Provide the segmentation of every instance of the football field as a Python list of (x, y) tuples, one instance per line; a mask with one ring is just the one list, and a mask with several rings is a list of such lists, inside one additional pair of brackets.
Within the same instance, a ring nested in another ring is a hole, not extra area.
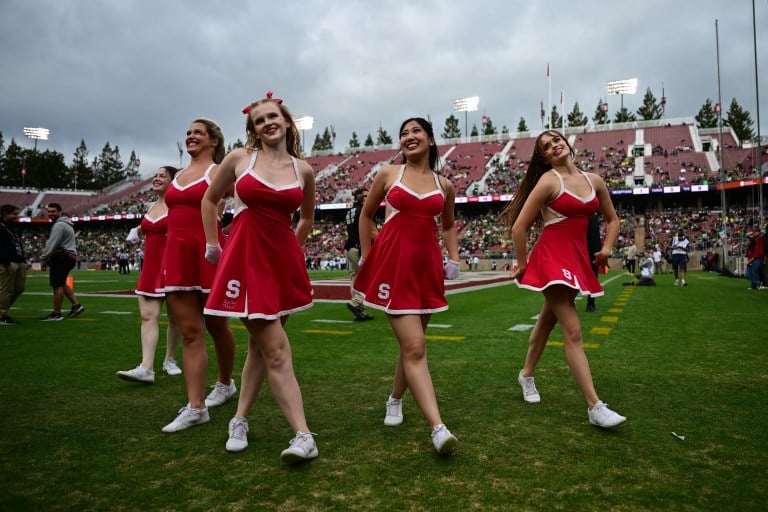
[[(118, 380), (114, 372), (135, 367), (140, 359), (138, 307), (131, 290), (138, 275), (75, 271), (75, 291), (87, 311), (75, 319), (39, 323), (52, 304), (46, 273), (29, 273), (26, 292), (10, 312), (20, 325), (0, 327), (2, 420), (0, 424), (0, 510), (378, 510), (628, 510), (764, 510), (768, 505), (768, 408), (767, 291), (749, 291), (747, 280), (691, 271), (687, 288), (674, 287), (670, 273), (656, 277), (657, 287), (626, 286), (632, 278), (616, 270), (602, 277), (606, 295), (597, 299), (598, 313), (584, 313), (585, 300), (577, 300), (585, 349), (600, 397), (629, 421), (611, 432), (589, 425), (585, 403), (565, 362), (560, 331), (555, 329), (535, 375), (542, 403), (525, 405), (516, 378), (526, 352), (528, 335), (543, 301), (542, 294), (518, 289), (501, 275), (466, 272), (449, 290), (450, 311), (434, 315), (427, 333), (429, 363), (443, 420), (460, 441), (453, 456), (435, 456), (427, 423), (408, 392), (404, 399), (404, 424), (395, 428), (383, 426), (384, 407), (392, 382), (398, 347), (384, 314), (373, 310), (374, 321), (354, 322), (344, 303), (345, 273), (313, 273), (317, 300), (310, 310), (292, 316), (286, 326), (309, 425), (315, 435), (320, 454), (316, 460), (288, 468), (278, 459), (292, 435), (266, 384), (250, 415), (249, 448), (238, 455), (226, 452), (227, 424), (237, 408), (235, 401), (210, 409), (211, 423), (173, 434), (160, 432), (186, 402), (183, 379), (159, 372), (165, 347), (163, 336), (155, 359), (156, 383), (145, 385)], [(238, 344), (234, 375), (238, 386), (246, 349), (246, 330), (235, 320), (232, 324)], [(209, 341), (209, 385), (215, 381), (215, 357)]]

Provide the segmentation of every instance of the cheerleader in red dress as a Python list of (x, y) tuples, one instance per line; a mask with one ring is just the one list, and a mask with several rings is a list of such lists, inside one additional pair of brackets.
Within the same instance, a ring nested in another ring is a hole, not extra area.
[[(522, 388), (524, 400), (529, 403), (538, 403), (541, 399), (535, 384), (533, 375), (551, 332), (559, 321), (564, 337), (564, 349), (567, 362), (588, 404), (588, 420), (594, 425), (605, 428), (612, 428), (624, 422), (626, 418), (609, 409), (600, 399), (595, 391), (588, 362), (583, 349), (580, 323), (574, 302), (576, 294), (580, 292), (594, 296), (602, 295), (603, 291), (591, 268), (591, 259), (599, 266), (607, 264), (618, 230), (618, 218), (612, 205), (606, 185), (598, 175), (584, 172), (577, 168), (573, 160), (574, 151), (563, 135), (555, 130), (547, 130), (537, 138), (528, 170), (511, 203), (504, 209), (503, 216), (511, 230), (517, 262), (512, 271), (512, 276), (520, 287), (543, 292), (545, 301), (529, 339), (529, 346), (524, 367), (519, 373), (518, 381)], [(586, 234), (589, 217), (599, 208), (606, 222), (606, 235), (601, 250), (591, 255), (587, 251)], [(544, 223), (541, 235), (529, 255), (527, 249), (527, 235), (535, 223)]]
[[(154, 380), (153, 364), (159, 337), (159, 329), (158, 322), (165, 296), (163, 292), (157, 292), (160, 280), (160, 268), (166, 241), (168, 208), (164, 200), (164, 195), (177, 170), (169, 165), (158, 169), (152, 180), (153, 192), (158, 195), (158, 200), (150, 205), (138, 228), (132, 229), (132, 234), (137, 236), (133, 240), (129, 237), (130, 241), (138, 241), (137, 231), (141, 231), (145, 235), (144, 250), (144, 260), (135, 292), (138, 296), (139, 309), (141, 317), (141, 329), (142, 363), (133, 369), (117, 372), (118, 377), (126, 380), (152, 384)], [(173, 318), (170, 314), (168, 320), (166, 353), (162, 368), (168, 375), (178, 375), (182, 373), (174, 359), (174, 355), (179, 342), (180, 334)]]
[(292, 216), (302, 204), (304, 195), (297, 159), (291, 157), (295, 181), (287, 185), (278, 186), (267, 181), (254, 171), (259, 151), (254, 151), (246, 170), (240, 174), (235, 183), (235, 213), (226, 246), (218, 265), (219, 269), (206, 303), (205, 314), (221, 316), (272, 320), (310, 308), (312, 304), (312, 292), (303, 253), (292, 227)]
[[(309, 233), (314, 222), (315, 190), (314, 171), (308, 163), (300, 159), (301, 148), (298, 129), (287, 108), (269, 92), (267, 98), (252, 103), (244, 111), (246, 115), (247, 147), (235, 149), (226, 156), (202, 203), (203, 218), (207, 244), (206, 257), (220, 266), (204, 311), (209, 315), (240, 318), (249, 333), (247, 357), (243, 368), (237, 412), (229, 423), (226, 450), (237, 453), (247, 448), (248, 414), (260, 391), (265, 377), (269, 377), (270, 387), (294, 435), (281, 457), (284, 462), (293, 463), (318, 457), (318, 450), (305, 418), (302, 396), (294, 371), (290, 344), (283, 326), (290, 314), (312, 306), (312, 292), (301, 247)], [(216, 204), (233, 183), (235, 192), (235, 214), (229, 238), (223, 252), (217, 241)], [(298, 208), (301, 214), (296, 229), (292, 229), (292, 217)]]
[[(400, 345), (400, 350), (391, 394), (386, 405), (385, 426), (396, 426), (403, 422), (402, 397), (408, 388), (432, 428), (433, 445), (440, 456), (451, 453), (457, 442), (441, 419), (427, 362), (425, 331), (432, 313), (447, 310), (443, 278), (457, 278), (459, 272), (457, 236), (453, 216), (455, 191), (449, 180), (435, 173), (438, 155), (431, 124), (423, 118), (412, 118), (403, 122), (400, 131), (400, 145), (406, 163), (401, 166), (387, 166), (380, 170), (374, 179), (360, 217), (359, 226), (361, 249), (360, 271), (354, 283), (354, 289), (363, 295), (368, 306), (385, 311)], [(382, 200), (386, 200), (385, 223), (372, 245), (373, 218)], [(443, 267), (441, 250), (438, 240), (438, 218), (449, 260)]]
[[(188, 400), (186, 405), (180, 409), (177, 418), (163, 428), (163, 432), (177, 432), (209, 421), (208, 407), (222, 405), (234, 395), (237, 389), (232, 378), (235, 350), (235, 341), (227, 318), (204, 316), (203, 311), (206, 295), (209, 291), (216, 269), (214, 265), (205, 260), (205, 237), (202, 224), (201, 201), (216, 171), (216, 164), (224, 157), (224, 139), (218, 124), (206, 119), (197, 119), (191, 124), (186, 137), (187, 151), (191, 158), (191, 164), (176, 175), (165, 196), (168, 207), (168, 230), (161, 268), (162, 282), (158, 290), (164, 292), (169, 310), (179, 326), (183, 340), (184, 374)], [(218, 379), (210, 393), (205, 395), (208, 359), (205, 337), (206, 329), (213, 339), (217, 361)], [(221, 229), (216, 232), (221, 237)]]

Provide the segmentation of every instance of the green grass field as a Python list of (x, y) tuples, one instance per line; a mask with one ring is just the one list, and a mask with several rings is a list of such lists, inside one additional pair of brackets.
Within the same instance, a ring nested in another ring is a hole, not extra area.
[[(384, 404), (391, 386), (398, 346), (382, 313), (375, 312), (375, 321), (335, 323), (352, 317), (342, 303), (318, 303), (286, 324), (310, 427), (315, 433), (321, 457), (311, 462), (288, 468), (278, 458), (292, 436), (267, 386), (250, 414), (249, 449), (237, 455), (224, 451), (228, 422), (237, 407), (234, 401), (211, 410), (211, 423), (175, 434), (160, 432), (185, 402), (183, 379), (158, 372), (154, 386), (119, 381), (114, 372), (137, 365), (140, 357), (137, 299), (89, 294), (131, 288), (138, 276), (120, 276), (113, 272), (75, 272), (76, 293), (88, 310), (77, 319), (46, 323), (36, 321), (50, 310), (51, 299), (45, 273), (29, 275), (27, 292), (11, 312), (21, 325), (0, 327), (2, 420), (0, 424), (0, 510), (244, 510), (420, 510), (441, 511), (498, 510), (766, 510), (768, 506), (768, 359), (766, 327), (768, 292), (747, 290), (747, 281), (692, 271), (687, 288), (673, 287), (670, 275), (657, 276), (657, 288), (622, 286), (629, 278), (615, 272), (604, 277), (606, 296), (598, 299), (599, 313), (583, 313), (585, 301), (578, 302), (587, 352), (600, 398), (630, 420), (615, 431), (602, 431), (587, 423), (586, 405), (566, 365), (556, 329), (536, 375), (542, 403), (525, 405), (516, 378), (526, 351), (528, 332), (511, 328), (533, 324), (543, 296), (509, 285), (449, 295), (450, 311), (434, 316), (428, 334), (429, 362), (444, 421), (460, 441), (455, 454), (445, 458), (435, 456), (426, 422), (408, 393), (404, 402), (405, 422), (398, 428), (383, 427)], [(238, 382), (245, 352), (245, 330), (233, 321), (238, 347), (235, 378)], [(209, 383), (215, 381), (213, 350), (210, 346)], [(165, 345), (162, 341), (155, 361), (158, 370)]]

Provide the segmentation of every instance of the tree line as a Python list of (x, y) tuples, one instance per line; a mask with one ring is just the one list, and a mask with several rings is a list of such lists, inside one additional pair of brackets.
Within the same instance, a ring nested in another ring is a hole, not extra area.
[[(123, 163), (118, 146), (112, 147), (108, 141), (99, 153), (89, 160), (89, 151), (83, 139), (74, 152), (71, 161), (68, 165), (63, 154), (50, 150), (40, 151), (21, 147), (12, 139), (7, 147), (0, 131), (0, 186), (100, 190), (125, 179), (139, 176), (139, 161), (134, 151), (130, 153), (127, 163)], [(666, 98), (657, 99), (649, 87), (644, 96), (642, 105), (634, 113), (623, 107), (615, 113), (613, 121), (617, 123), (663, 119)], [(750, 114), (734, 98), (722, 119), (724, 127), (731, 127), (741, 143), (755, 140), (754, 123)], [(546, 128), (552, 126), (556, 128), (586, 126), (590, 119), (581, 111), (578, 101), (564, 119), (555, 105), (546, 123), (543, 105), (540, 112), (542, 125)], [(708, 98), (695, 117), (698, 128), (718, 128), (719, 117), (718, 106)], [(312, 148), (313, 152), (334, 150), (336, 135), (332, 125), (316, 135)], [(509, 130), (505, 124), (500, 131), (489, 116), (483, 114), (481, 130), (474, 123), (469, 137), (507, 134)], [(375, 138), (369, 133), (362, 144), (366, 148), (391, 145), (394, 139), (379, 125)], [(442, 136), (445, 140), (463, 137), (458, 118), (452, 114), (446, 119)], [(603, 125), (610, 122), (606, 103), (600, 99), (591, 120), (596, 125)], [(354, 131), (347, 147), (353, 149), (361, 147), (361, 141)], [(517, 126), (517, 132), (530, 132), (526, 121), (522, 116)], [(227, 151), (244, 146), (240, 139), (229, 145)]]

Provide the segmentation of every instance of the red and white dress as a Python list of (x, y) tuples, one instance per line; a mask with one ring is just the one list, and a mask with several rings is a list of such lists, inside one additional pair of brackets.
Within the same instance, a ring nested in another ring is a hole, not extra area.
[(304, 193), (296, 159), (292, 157), (296, 181), (286, 186), (274, 186), (255, 173), (254, 166), (259, 152), (254, 152), (248, 167), (235, 181), (235, 209), (233, 221), (204, 312), (209, 315), (271, 320), (310, 308), (312, 304), (312, 290), (307, 271), (303, 252), (292, 226), (292, 216), (302, 204)]
[(144, 251), (144, 261), (135, 291), (136, 294), (149, 297), (162, 298), (165, 294), (157, 291), (161, 284), (160, 274), (163, 255), (165, 249), (168, 221), (167, 212), (157, 219), (153, 219), (146, 215), (143, 218), (140, 224), (141, 231), (145, 234)]
[[(201, 178), (184, 186), (177, 184), (178, 174), (169, 186), (165, 194), (165, 201), (168, 208), (168, 225), (166, 245), (161, 266), (161, 281), (156, 291), (161, 292), (198, 291), (209, 293), (217, 267), (205, 259), (206, 241), (202, 223), (201, 201), (210, 184), (210, 172), (215, 164), (211, 164)], [(220, 232), (220, 243), (224, 245)]]
[(591, 264), (592, 255), (588, 254), (586, 238), (587, 226), (590, 218), (599, 208), (599, 202), (589, 177), (584, 172), (578, 171), (589, 183), (591, 191), (590, 195), (583, 199), (566, 189), (562, 177), (556, 170), (552, 169), (560, 183), (560, 191), (556, 197), (543, 208), (557, 216), (545, 223), (540, 236), (528, 258), (528, 265), (522, 279), (516, 283), (519, 287), (539, 291), (556, 284), (564, 285), (577, 290), (583, 294), (594, 296), (604, 295), (603, 289), (593, 272)]
[(393, 315), (434, 313), (447, 310), (448, 304), (445, 295), (442, 255), (438, 239), (438, 218), (443, 212), (445, 197), (437, 175), (434, 174), (436, 189), (426, 194), (418, 194), (407, 188), (401, 181), (405, 168), (403, 164), (395, 181), (385, 197), (390, 212), (354, 282), (354, 290), (362, 294), (366, 305)]

